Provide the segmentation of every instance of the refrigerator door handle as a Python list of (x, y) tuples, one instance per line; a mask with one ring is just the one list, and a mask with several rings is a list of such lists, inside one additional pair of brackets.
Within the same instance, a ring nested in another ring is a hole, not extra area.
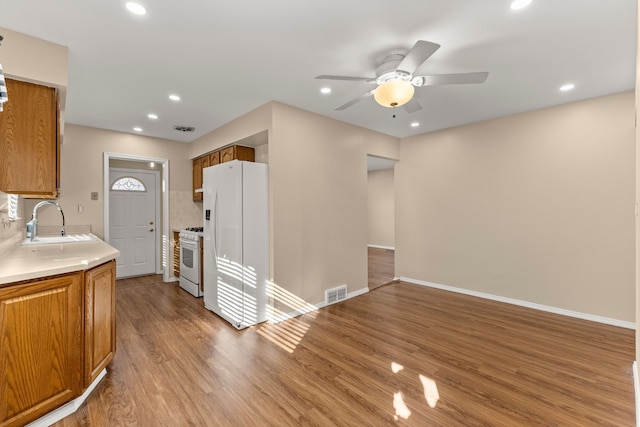
[[(213, 260), (215, 264), (215, 271), (218, 271), (218, 261), (217, 257), (218, 239), (217, 241), (218, 235), (218, 198), (217, 187), (214, 193), (213, 208), (213, 228), (212, 226), (213, 232)], [(214, 279), (217, 281), (217, 277)]]

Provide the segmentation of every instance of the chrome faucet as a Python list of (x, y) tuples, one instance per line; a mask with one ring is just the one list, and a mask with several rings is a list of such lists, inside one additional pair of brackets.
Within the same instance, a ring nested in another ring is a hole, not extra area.
[(64, 214), (61, 207), (57, 202), (49, 200), (45, 200), (40, 202), (36, 204), (33, 210), (32, 219), (27, 224), (27, 238), (30, 238), (31, 241), (36, 241), (38, 234), (38, 223), (37, 216), (39, 208), (45, 205), (52, 205), (56, 206), (62, 217), (62, 221), (61, 236), (65, 236), (65, 223)]

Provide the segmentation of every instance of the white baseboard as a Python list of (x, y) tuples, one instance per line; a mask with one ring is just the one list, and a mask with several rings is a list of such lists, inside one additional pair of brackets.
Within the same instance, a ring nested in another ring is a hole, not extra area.
[(633, 373), (634, 385), (635, 397), (636, 419), (636, 426), (640, 426), (640, 394), (639, 396), (640, 389), (640, 385), (638, 375), (638, 370), (637, 361), (633, 361)]
[(548, 312), (581, 319), (631, 329), (636, 329), (635, 323), (606, 317), (568, 310), (550, 306), (494, 295), (476, 291), (448, 286), (400, 276), (400, 280), (410, 283), (439, 289), (463, 294), (491, 300), (502, 302)]
[(396, 249), (392, 246), (388, 246), (378, 245), (369, 244), (368, 247), (372, 248), (385, 249), (390, 250), (394, 250)]
[(47, 427), (76, 412), (107, 373), (106, 369), (103, 369), (98, 376), (89, 386), (82, 395), (53, 411), (27, 425), (26, 427)]
[(268, 321), (272, 323), (277, 323), (297, 317), (301, 315), (306, 314), (324, 307), (338, 303), (346, 300), (369, 292), (369, 288), (363, 288), (354, 292), (348, 293), (345, 299), (328, 304), (324, 301), (314, 304), (308, 304), (304, 307), (293, 311), (288, 313), (281, 313), (274, 315), (269, 316)]

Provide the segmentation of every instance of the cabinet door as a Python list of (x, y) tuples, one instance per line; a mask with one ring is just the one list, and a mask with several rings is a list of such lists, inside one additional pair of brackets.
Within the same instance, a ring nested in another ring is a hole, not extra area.
[(220, 163), (228, 162), (232, 160), (255, 161), (255, 149), (251, 147), (239, 146), (240, 145), (235, 145), (222, 149), (220, 152)]
[(56, 89), (10, 79), (5, 79), (9, 101), (3, 105), (4, 112), (0, 112), (0, 192), (23, 194), (26, 197), (56, 197), (59, 178), (59, 132), (57, 98)]
[(209, 154), (209, 160), (210, 166), (216, 165), (220, 163), (220, 152), (218, 151), (214, 152)]
[(0, 426), (21, 426), (47, 413), (80, 395), (82, 388), (82, 273), (77, 273), (0, 288)]
[(206, 156), (202, 156), (201, 161), (201, 165), (202, 169), (203, 169), (210, 166), (210, 159), (209, 155), (204, 155)]
[(255, 149), (251, 147), (240, 146), (236, 146), (235, 155), (235, 159), (240, 160), (254, 162), (255, 160)]
[(235, 146), (231, 146), (223, 149), (220, 152), (220, 163), (224, 163), (235, 159)]
[(193, 181), (192, 179), (193, 187), (193, 201), (202, 201), (202, 193), (196, 193), (196, 190), (202, 188), (202, 158), (197, 158), (193, 160)]
[(91, 383), (113, 358), (116, 346), (115, 312), (116, 308), (115, 301), (116, 296), (115, 287), (115, 260), (106, 263), (85, 272), (85, 355), (84, 386), (88, 387)]
[[(210, 166), (209, 159), (209, 155), (205, 155), (200, 157), (201, 167), (200, 175), (202, 176), (202, 170)], [(194, 201), (202, 201), (203, 199), (203, 194), (201, 193), (197, 193), (197, 197), (194, 197)], [(200, 185), (198, 188), (202, 189), (202, 177), (200, 180)]]

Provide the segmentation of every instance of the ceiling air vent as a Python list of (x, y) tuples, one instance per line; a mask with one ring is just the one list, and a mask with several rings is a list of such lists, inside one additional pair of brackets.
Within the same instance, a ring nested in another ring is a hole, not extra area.
[(175, 130), (183, 132), (194, 132), (195, 130), (195, 128), (193, 127), (176, 125), (176, 126), (173, 127)]

